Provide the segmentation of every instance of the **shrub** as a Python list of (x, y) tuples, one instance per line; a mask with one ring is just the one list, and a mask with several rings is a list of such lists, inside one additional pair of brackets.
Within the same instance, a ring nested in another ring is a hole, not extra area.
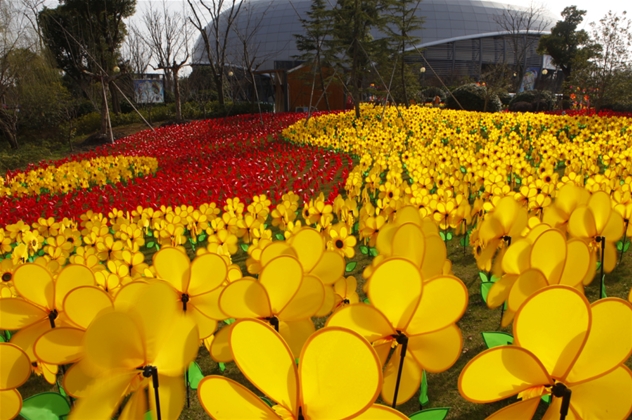
[(426, 88), (421, 91), (421, 96), (422, 100), (426, 102), (430, 102), (437, 96), (441, 97), (441, 102), (446, 102), (446, 92), (442, 88), (431, 86)]
[[(485, 100), (487, 93), (487, 89), (485, 86), (481, 86), (472, 83), (461, 86), (455, 89), (447, 98), (446, 103), (446, 108), (460, 110), (459, 104), (460, 103), (464, 110), (473, 111), (485, 111)], [(498, 96), (494, 94), (489, 98), (486, 111), (489, 112), (499, 112), (502, 108), (502, 104)], [(453, 95), (458, 101), (458, 104), (453, 97)]]
[(517, 93), (509, 103), (510, 107), (514, 104), (518, 102), (527, 102), (531, 104), (534, 111), (538, 110), (543, 111), (553, 110), (555, 103), (555, 96), (549, 91), (535, 90), (526, 91)]

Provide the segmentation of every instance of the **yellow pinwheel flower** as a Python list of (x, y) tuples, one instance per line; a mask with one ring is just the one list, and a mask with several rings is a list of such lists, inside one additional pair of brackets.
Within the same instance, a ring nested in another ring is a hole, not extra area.
[(11, 338), (11, 342), (21, 347), (33, 362), (37, 360), (33, 352), (33, 346), (36, 340), (45, 332), (51, 329), (63, 325), (66, 321), (63, 315), (63, 303), (66, 296), (69, 292), (78, 287), (95, 285), (95, 279), (93, 274), (87, 267), (79, 265), (69, 265), (65, 267), (55, 280), (50, 272), (45, 268), (37, 264), (25, 264), (16, 269), (13, 276), (14, 285), (21, 298), (8, 298), (0, 299), (0, 329), (9, 330), (20, 330)]
[(502, 325), (508, 326), (514, 315), (528, 297), (543, 288), (559, 284), (565, 285), (583, 290), (582, 282), (593, 278), (596, 266), (594, 258), (585, 242), (578, 239), (567, 240), (560, 230), (550, 228), (545, 224), (541, 224), (531, 230), (527, 236), (513, 243), (507, 250), (503, 257), (502, 264), (503, 276), (491, 287), (487, 299), (487, 305), (491, 308), (496, 308), (508, 301), (508, 310), (503, 314)]
[[(265, 320), (275, 327), (288, 343), (293, 353), (298, 356), (307, 338), (315, 329), (311, 318), (322, 305), (325, 295), (324, 286), (316, 276), (303, 275), (303, 268), (296, 258), (286, 255), (281, 255), (266, 263), (258, 279), (246, 277), (228, 284), (221, 293), (219, 302), (220, 310), (229, 318), (241, 319), (250, 318)], [(222, 328), (213, 341), (211, 354), (217, 361), (230, 361), (226, 353), (228, 336), (228, 328)]]
[(359, 301), (359, 297), (357, 293), (357, 280), (353, 275), (348, 277), (344, 277), (340, 279), (334, 283), (335, 301), (335, 309), (346, 305), (358, 303)]
[(31, 364), (29, 358), (21, 348), (11, 343), (0, 343), (0, 419), (5, 420), (16, 418), (20, 412), (22, 407), (22, 398), (17, 388), (26, 382), (30, 376), (31, 372)]
[(570, 217), (568, 225), (568, 232), (574, 237), (580, 238), (588, 243), (595, 255), (599, 254), (603, 262), (603, 268), (606, 273), (610, 273), (616, 265), (617, 256), (616, 245), (616, 241), (624, 234), (624, 224), (622, 216), (614, 210), (612, 205), (610, 196), (601, 190), (593, 194), (586, 205), (578, 206), (573, 212)]
[[(372, 343), (384, 368), (384, 381), (381, 397), (389, 405), (393, 404), (396, 386), (399, 381), (397, 403), (401, 404), (410, 399), (419, 388), (423, 370), (431, 372), (442, 372), (451, 367), (461, 354), (462, 342), (461, 332), (455, 324), (465, 311), (468, 298), (467, 290), (461, 281), (451, 276), (437, 276), (423, 282), (419, 268), (406, 258), (390, 258), (378, 265), (371, 277), (367, 292), (371, 305), (361, 303), (342, 307), (328, 319), (326, 326), (338, 326), (354, 330)], [(399, 379), (398, 368), (402, 357), (404, 358), (402, 374)], [(396, 351), (388, 358), (393, 346)]]
[(102, 312), (115, 307), (110, 295), (97, 286), (81, 286), (71, 290), (63, 301), (63, 311), (68, 320), (67, 325), (51, 329), (45, 332), (35, 341), (33, 349), (35, 355), (40, 362), (51, 365), (63, 365), (77, 362), (82, 356), (82, 345), (86, 330), (94, 319)]
[(217, 325), (217, 321), (225, 318), (219, 308), (219, 298), (222, 291), (222, 286), (227, 279), (228, 271), (227, 265), (221, 256), (212, 253), (208, 253), (197, 257), (191, 262), (185, 253), (175, 248), (163, 248), (154, 255), (153, 265), (156, 271), (156, 277), (165, 281), (170, 284), (175, 292), (175, 298), (184, 314), (192, 319), (197, 326), (201, 339), (206, 338), (215, 332)]
[(590, 194), (585, 188), (576, 186), (575, 184), (569, 183), (563, 186), (558, 192), (552, 206), (546, 207), (542, 221), (555, 228), (559, 229), (563, 232), (566, 232), (569, 219), (574, 210), (579, 206), (586, 205), (590, 198)]
[[(203, 379), (198, 388), (199, 399), (206, 412), (214, 419), (243, 419), (252, 418), (276, 420), (280, 417), (288, 420), (311, 419), (315, 420), (363, 418), (361, 414), (371, 409), (378, 394), (382, 378), (379, 361), (375, 352), (366, 340), (351, 331), (336, 327), (324, 328), (312, 334), (300, 354), (300, 364), (296, 366), (294, 356), (285, 342), (271, 327), (258, 320), (242, 320), (236, 322), (230, 333), (230, 350), (237, 365), (251, 383), (277, 404), (271, 408), (243, 385), (222, 376), (210, 376)], [(379, 406), (375, 409), (382, 419), (399, 419), (403, 417)]]
[[(166, 282), (154, 282), (142, 287), (139, 293), (132, 293), (132, 301), (122, 309), (101, 312), (90, 324), (83, 340), (83, 359), (69, 369), (64, 378), (64, 388), (72, 395), (80, 397), (70, 415), (69, 419), (110, 419), (126, 395), (131, 394), (119, 418), (127, 420), (142, 418), (147, 411), (151, 410), (153, 418), (157, 418), (158, 408), (163, 419), (177, 419), (185, 403), (184, 372), (196, 355), (199, 343), (197, 327), (191, 319), (182, 315), (174, 303), (173, 292)], [(150, 406), (147, 407), (145, 389), (148, 389)], [(116, 300), (123, 294), (123, 289)]]
[(502, 254), (511, 241), (520, 238), (520, 234), (525, 227), (528, 219), (527, 210), (523, 207), (512, 197), (504, 197), (498, 201), (492, 212), (488, 213), (482, 223), (478, 232), (478, 238), (482, 243), (482, 250), (478, 256), (477, 261), (479, 268), (488, 271), (492, 269), (492, 260), (498, 249), (501, 248), (501, 252), (495, 261), (502, 261)]
[(352, 258), (355, 256), (355, 252), (354, 248), (357, 242), (356, 238), (351, 234), (350, 230), (346, 224), (340, 223), (333, 226), (328, 230), (331, 240), (327, 242), (328, 249), (335, 251), (347, 258)]
[(632, 399), (629, 394), (632, 387), (632, 372), (623, 363), (632, 355), (632, 304), (617, 298), (601, 299), (591, 305), (581, 293), (567, 286), (552, 286), (537, 292), (528, 299), (516, 314), (514, 325), (514, 345), (495, 347), (478, 355), (465, 366), (459, 377), (459, 391), (464, 398), (474, 403), (486, 403), (502, 400), (517, 394), (521, 400), (495, 413), (488, 419), (531, 419), (543, 394), (552, 394), (552, 401), (544, 418), (559, 419), (561, 407), (568, 405), (568, 418), (581, 419), (627, 419), (632, 412)]

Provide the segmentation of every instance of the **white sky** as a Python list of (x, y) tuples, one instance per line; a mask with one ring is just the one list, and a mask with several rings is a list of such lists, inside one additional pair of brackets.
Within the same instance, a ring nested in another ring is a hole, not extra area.
[[(626, 9), (626, 0), (537, 0), (533, 3), (537, 5), (542, 4), (556, 16), (560, 20), (562, 19), (561, 14), (562, 10), (566, 7), (574, 5), (580, 10), (586, 10), (587, 12), (581, 26), (582, 29), (589, 30), (589, 22), (598, 22), (610, 10), (614, 13), (620, 15), (626, 10), (628, 18), (632, 18), (632, 7), (629, 2)], [(529, 4), (529, 0), (495, 0), (504, 3), (525, 6)]]

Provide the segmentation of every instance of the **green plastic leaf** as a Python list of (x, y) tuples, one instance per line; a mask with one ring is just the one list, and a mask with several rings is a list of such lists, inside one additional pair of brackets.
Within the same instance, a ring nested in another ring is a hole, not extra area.
[(462, 237), (460, 241), (461, 246), (465, 247), (469, 246), (469, 235), (465, 235), (467, 236)]
[(551, 400), (551, 398), (550, 394), (546, 394), (548, 395), (543, 395), (541, 398), (545, 403), (550, 404)]
[(626, 242), (624, 246), (624, 247), (623, 251), (626, 252), (627, 252), (630, 247), (630, 242)]
[(360, 248), (360, 252), (364, 255), (368, 255), (369, 252), (369, 248), (367, 246), (363, 245), (361, 245)]
[(46, 392), (37, 394), (24, 400), (22, 409), (19, 414), (26, 420), (59, 420), (70, 413), (70, 406), (68, 402), (63, 396), (58, 393), (52, 392)]
[(439, 232), (441, 239), (445, 241), (446, 240), (446, 236), (444, 232), (442, 231)]
[(372, 248), (369, 249), (369, 255), (372, 257), (377, 257), (378, 253), (377, 249), (372, 247)]
[(155, 242), (151, 241), (150, 243), (149, 241), (146, 245), (147, 248), (152, 248), (156, 245)]
[(480, 271), (482, 272), (479, 272), (479, 276), (482, 282), (487, 283), (485, 282), (489, 282), (489, 280), (488, 275), (484, 272)]
[(263, 401), (270, 407), (272, 407), (274, 404), (271, 400), (266, 397), (263, 396), (259, 397), (262, 401)]
[(507, 333), (501, 332), (481, 332), (482, 336), (485, 343), (488, 349), (499, 346), (513, 344), (514, 339), (512, 335)]
[(618, 241), (616, 245), (616, 249), (620, 251), (623, 249), (623, 243), (622, 241)]
[(279, 240), (284, 240), (285, 238), (285, 236), (281, 233), (277, 233), (275, 236), (276, 239)]
[(421, 384), (420, 389), (419, 402), (421, 406), (428, 404), (429, 400), (428, 395), (428, 391), (427, 376), (426, 371), (423, 371)]
[(147, 411), (149, 412), (146, 412), (144, 416), (144, 420), (154, 420), (152, 415), (151, 411)]
[(483, 300), (486, 304), (487, 301), (487, 298), (489, 291), (493, 285), (493, 283), (489, 282), (483, 282), (485, 283), (481, 283), (480, 290), (481, 296)]
[(201, 242), (205, 240), (206, 238), (206, 234), (204, 233), (200, 233), (202, 234), (198, 235), (198, 239), (197, 237), (198, 242)]
[(606, 291), (605, 280), (605, 275), (606, 277), (605, 273), (602, 277), (601, 282), (601, 296), (600, 298), (602, 299), (607, 297)]
[(434, 408), (430, 409), (422, 410), (411, 415), (408, 417), (412, 420), (443, 420), (447, 417), (449, 410), (446, 406), (441, 408)]
[(453, 236), (454, 235), (450, 232), (448, 232), (446, 236), (448, 241), (452, 240)]
[(234, 318), (230, 318), (223, 321), (228, 325), (229, 325), (235, 322), (235, 319)]
[(61, 384), (60, 384), (58, 380), (57, 383), (59, 390), (60, 395), (61, 395), (66, 398), (68, 398), (68, 396), (65, 390)]
[(366, 304), (370, 304), (370, 302), (368, 298), (366, 298), (362, 301)]
[(199, 365), (195, 362), (192, 362), (188, 369), (188, 377), (189, 385), (192, 390), (197, 390), (199, 382), (204, 378), (204, 376)]
[(356, 267), (358, 262), (352, 261), (348, 263), (347, 264), (345, 270), (348, 273), (352, 272)]
[(243, 251), (246, 252), (248, 251), (249, 245), (244, 243), (243, 242), (240, 246)]
[(5, 339), (4, 335), (1, 335), (0, 333), (0, 343), (6, 342)]
[(226, 368), (225, 364), (223, 362), (219, 362), (219, 368), (221, 372), (224, 372)]

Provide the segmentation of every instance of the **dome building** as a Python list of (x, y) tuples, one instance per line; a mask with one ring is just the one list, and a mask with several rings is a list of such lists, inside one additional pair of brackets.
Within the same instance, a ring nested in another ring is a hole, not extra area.
[[(425, 78), (437, 77), (451, 80), (468, 77), (478, 80), (488, 66), (501, 63), (511, 66), (515, 63), (514, 44), (519, 37), (528, 46), (523, 57), (523, 68), (542, 68), (543, 58), (535, 52), (540, 35), (548, 34), (558, 18), (545, 10), (527, 29), (523, 27), (510, 34), (497, 23), (505, 11), (529, 13), (527, 8), (484, 0), (422, 0), (416, 14), (424, 19), (423, 28), (410, 34), (419, 39), (418, 44), (411, 48), (411, 54), (405, 59), (409, 62), (418, 62), (426, 71)], [(267, 75), (281, 84), (284, 73), (302, 64), (295, 58), (301, 54), (297, 49), (294, 34), (305, 34), (300, 20), (306, 18), (311, 5), (311, 0), (249, 0), (239, 13), (228, 36), (226, 66), (245, 67), (243, 56), (244, 40), (248, 43), (251, 66), (258, 73)], [(193, 63), (200, 65), (209, 64), (200, 38), (194, 48)], [(386, 36), (374, 29), (372, 36), (376, 39)], [(210, 24), (207, 30), (211, 39)], [(335, 0), (330, 0), (330, 4), (335, 4)]]

